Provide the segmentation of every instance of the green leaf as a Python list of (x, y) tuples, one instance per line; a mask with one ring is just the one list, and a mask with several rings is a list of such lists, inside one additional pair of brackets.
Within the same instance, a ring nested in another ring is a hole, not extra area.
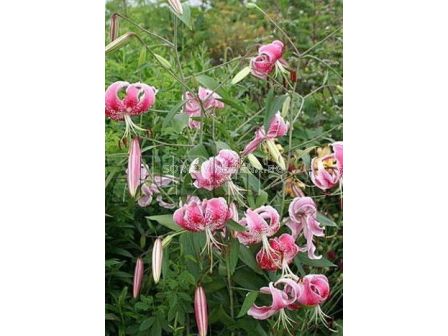
[(240, 248), (239, 249), (240, 253), (239, 256), (242, 262), (246, 264), (248, 266), (254, 271), (259, 274), (263, 274), (263, 272), (259, 267), (257, 263), (255, 258), (250, 250), (250, 249), (245, 246), (240, 244)]
[(191, 30), (192, 30), (191, 15), (191, 11), (189, 6), (187, 2), (186, 2), (182, 4), (183, 14), (181, 15), (173, 11), (172, 12)]
[(153, 324), (155, 320), (155, 318), (153, 317), (151, 317), (146, 319), (140, 324), (139, 329), (139, 331), (143, 331), (149, 329)]
[(198, 144), (190, 150), (187, 154), (187, 156), (191, 159), (201, 158), (204, 159), (208, 159), (209, 155), (204, 145), (202, 144)]
[(153, 53), (153, 54), (161, 65), (166, 68), (168, 69), (172, 67), (171, 66), (170, 62), (160, 55), (159, 55), (155, 53)]
[(218, 91), (221, 96), (218, 100), (222, 101), (225, 104), (232, 107), (241, 112), (244, 112), (245, 110), (243, 105), (241, 104), (236, 100), (230, 97), (224, 92), (222, 90), (218, 89)]
[(317, 221), (324, 226), (332, 226), (337, 227), (337, 224), (332, 220), (326, 216), (319, 212), (317, 214)]
[(260, 190), (255, 202), (255, 207), (257, 208), (266, 204), (268, 199), (268, 193), (263, 190)]
[(299, 253), (297, 257), (299, 261), (303, 264), (316, 267), (335, 267), (337, 266), (327, 259), (323, 257), (320, 259), (309, 259), (305, 253)]
[(189, 117), (185, 114), (183, 113), (179, 113), (174, 116), (173, 121), (172, 127), (173, 127), (175, 133), (181, 133), (183, 130), (187, 125)]
[(247, 231), (245, 230), (247, 229), (236, 222), (232, 220), (229, 220), (227, 224), (227, 227), (234, 231), (241, 232)]
[(230, 251), (228, 255), (228, 265), (230, 274), (233, 275), (234, 272), (237, 264), (238, 262), (239, 246), (240, 244), (238, 240), (233, 238), (230, 244)]
[(240, 311), (238, 315), (237, 314), (237, 318), (243, 317), (254, 303), (259, 293), (258, 291), (252, 291), (247, 294), (243, 303)]
[(138, 61), (138, 67), (142, 66), (145, 63), (146, 59), (146, 46), (143, 46), (140, 52), (139, 58)]
[(223, 149), (231, 149), (231, 147), (226, 143), (221, 141), (216, 141), (215, 143), (217, 153), (218, 152)]
[(231, 82), (232, 85), (234, 85), (241, 81), (242, 80), (248, 75), (249, 75), (250, 71), (250, 67), (248, 66), (244, 68), (239, 72), (235, 75)]
[(184, 102), (182, 101), (181, 101), (170, 110), (165, 117), (163, 121), (162, 128), (164, 128), (168, 127), (169, 123), (173, 118), (182, 106), (183, 106)]
[(166, 215), (162, 215), (150, 216), (146, 217), (147, 219), (158, 222), (160, 224), (174, 231), (180, 231), (183, 229), (175, 223), (173, 219), (173, 215), (172, 214), (168, 214)]
[(272, 88), (269, 92), (265, 101), (265, 106), (264, 127), (264, 128), (267, 133), (271, 121), (276, 112), (278, 112), (283, 104), (287, 97), (287, 95), (278, 96), (274, 98), (273, 95), (273, 91)]
[[(221, 86), (220, 85), (216, 80), (206, 75), (198, 75), (197, 77), (196, 75), (196, 80), (203, 86), (213, 91), (215, 91), (217, 87)], [(217, 92), (220, 90), (216, 91)]]

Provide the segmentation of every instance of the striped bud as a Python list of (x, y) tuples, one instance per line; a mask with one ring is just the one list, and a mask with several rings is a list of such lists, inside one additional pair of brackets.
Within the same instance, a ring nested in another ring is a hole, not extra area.
[(208, 310), (205, 292), (202, 286), (196, 287), (195, 294), (194, 305), (195, 315), (198, 331), (198, 336), (206, 336), (208, 327)]
[(183, 10), (182, 5), (179, 0), (168, 0), (169, 3), (174, 12), (179, 15), (183, 15)]
[(127, 178), (128, 182), (128, 188), (130, 193), (132, 197), (135, 197), (138, 188), (141, 182), (141, 151), (139, 142), (139, 138), (133, 138), (130, 147), (128, 162)]
[(162, 265), (163, 257), (163, 253), (162, 240), (159, 238), (157, 238), (154, 243), (152, 254), (152, 272), (154, 281), (156, 284), (159, 282), (161, 274)]
[(143, 259), (139, 257), (137, 260), (135, 268), (133, 283), (133, 298), (137, 298), (139, 295), (141, 288), (143, 278), (144, 270), (144, 264)]
[(276, 162), (279, 167), (283, 170), (286, 170), (286, 165), (284, 160), (280, 152), (273, 139), (267, 139), (266, 142), (268, 149), (269, 152), (274, 162)]
[(110, 34), (111, 41), (113, 41), (117, 38), (119, 29), (119, 17), (118, 13), (114, 13), (111, 17)]
[(251, 152), (247, 157), (250, 163), (254, 168), (258, 170), (262, 170), (263, 168), (261, 164), (257, 158)]
[(128, 43), (133, 37), (138, 39), (137, 35), (133, 32), (128, 32), (115, 39), (107, 45), (104, 52), (108, 53), (112, 52), (120, 48)]

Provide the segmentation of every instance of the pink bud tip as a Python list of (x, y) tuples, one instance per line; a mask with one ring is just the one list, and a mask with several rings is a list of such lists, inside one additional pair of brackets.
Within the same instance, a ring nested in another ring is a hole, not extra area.
[(141, 288), (143, 278), (144, 270), (144, 264), (143, 259), (139, 257), (137, 260), (135, 268), (133, 286), (133, 298), (137, 298), (139, 295)]
[(207, 336), (208, 320), (208, 310), (205, 292), (202, 286), (196, 287), (194, 303), (195, 315), (198, 331), (199, 336)]

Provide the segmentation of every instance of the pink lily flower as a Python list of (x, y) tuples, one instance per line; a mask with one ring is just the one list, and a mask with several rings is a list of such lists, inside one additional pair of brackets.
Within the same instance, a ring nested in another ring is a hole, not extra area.
[(246, 212), (246, 216), (242, 218), (239, 222), (240, 225), (246, 228), (246, 231), (236, 233), (236, 237), (239, 241), (241, 243), (245, 245), (252, 245), (262, 242), (262, 247), (259, 253), (265, 254), (272, 259), (272, 256), (276, 251), (272, 249), (269, 243), (268, 238), (274, 235), (280, 229), (280, 217), (276, 209), (270, 206), (263, 206), (254, 210), (248, 209)]
[[(105, 92), (105, 111), (106, 117), (115, 120), (124, 120), (126, 124), (125, 136), (127, 136), (131, 130), (133, 131), (142, 129), (133, 123), (131, 117), (143, 114), (151, 108), (155, 102), (156, 89), (153, 87), (143, 83), (137, 83), (131, 84), (124, 81), (119, 81), (110, 85)], [(119, 92), (124, 92), (125, 96), (122, 100), (119, 97)]]
[(338, 168), (340, 171), (342, 177), (343, 171), (343, 143), (344, 142), (340, 141), (332, 144), (332, 148), (336, 159), (337, 161)]
[(191, 196), (185, 205), (175, 211), (173, 215), (173, 218), (176, 224), (188, 231), (194, 232), (205, 231), (207, 241), (206, 246), (210, 252), (213, 245), (219, 249), (220, 243), (214, 238), (213, 234), (215, 231), (224, 229), (226, 223), (233, 215), (232, 209), (227, 204), (226, 200), (222, 197), (209, 199), (210, 200), (205, 199), (201, 201), (197, 196)]
[(132, 197), (135, 197), (138, 187), (140, 186), (142, 173), (141, 169), (141, 151), (139, 142), (139, 138), (133, 138), (130, 147), (128, 162), (127, 176), (128, 182), (128, 188), (130, 193)]
[(254, 139), (246, 145), (245, 149), (240, 153), (243, 155), (247, 155), (255, 151), (263, 141), (273, 140), (280, 137), (284, 136), (287, 132), (289, 127), (289, 123), (284, 121), (283, 117), (280, 114), (280, 112), (277, 112), (272, 119), (269, 126), (267, 134), (266, 133), (263, 126), (262, 126), (256, 130)]
[(139, 295), (141, 288), (143, 278), (144, 270), (144, 264), (143, 260), (140, 256), (137, 260), (134, 273), (133, 284), (133, 298), (137, 298)]
[(208, 327), (208, 307), (205, 292), (202, 286), (198, 286), (195, 291), (194, 305), (195, 317), (199, 336), (206, 336)]
[(191, 128), (198, 128), (201, 126), (201, 122), (193, 119), (190, 117), (198, 117), (202, 116), (202, 110), (203, 108), (205, 113), (213, 114), (216, 109), (221, 109), (225, 107), (224, 103), (218, 100), (222, 97), (218, 95), (218, 94), (208, 89), (202, 88), (204, 87), (199, 87), (198, 92), (198, 97), (196, 97), (190, 92), (186, 92), (184, 96), (184, 101), (186, 101), (184, 107), (184, 111), (190, 118), (188, 125)]
[(295, 197), (289, 207), (289, 218), (286, 224), (292, 231), (292, 236), (296, 239), (302, 232), (307, 242), (305, 248), (300, 248), (301, 252), (307, 251), (309, 259), (320, 259), (322, 256), (316, 256), (315, 253), (316, 248), (313, 241), (313, 237), (316, 236), (320, 237), (324, 236), (324, 229), (322, 228), (317, 220), (317, 210), (316, 205), (311, 197)]
[(307, 307), (314, 307), (313, 320), (314, 318), (317, 322), (318, 318), (327, 328), (331, 330), (327, 323), (326, 318), (330, 318), (321, 309), (320, 305), (327, 300), (330, 294), (330, 288), (328, 280), (325, 275), (315, 274), (309, 274), (302, 278), (298, 283), (300, 290), (298, 291), (297, 302), (301, 305)]
[(217, 156), (211, 158), (204, 162), (199, 167), (199, 159), (195, 159), (190, 166), (190, 173), (195, 182), (193, 183), (196, 188), (203, 188), (210, 191), (222, 185), (227, 182), (231, 182), (231, 176), (236, 173), (240, 165), (239, 155), (235, 152), (231, 150), (224, 149), (219, 152)]
[(263, 320), (268, 318), (279, 312), (279, 318), (276, 324), (282, 324), (285, 329), (288, 329), (288, 325), (292, 325), (292, 320), (286, 315), (285, 309), (293, 310), (298, 309), (298, 305), (295, 302), (300, 295), (301, 287), (294, 280), (282, 278), (275, 283), (276, 287), (279, 284), (283, 284), (283, 289), (276, 288), (272, 282), (269, 283), (269, 287), (262, 287), (260, 290), (261, 293), (272, 295), (272, 304), (269, 306), (258, 306), (254, 304), (248, 311), (247, 314), (258, 320)]
[(304, 277), (299, 281), (299, 285), (301, 288), (297, 297), (299, 303), (304, 306), (310, 307), (314, 307), (321, 304), (326, 301), (329, 296), (330, 292), (330, 288), (328, 280), (325, 275), (315, 274), (309, 274)]
[(312, 170), (310, 174), (311, 179), (314, 184), (319, 188), (323, 190), (331, 189), (338, 184), (342, 176), (341, 171), (339, 167), (338, 162), (334, 154), (331, 154), (320, 158), (318, 157), (312, 159), (311, 164)]
[(176, 181), (174, 176), (165, 175), (163, 176), (155, 175), (152, 179), (152, 183), (143, 183), (141, 187), (141, 195), (137, 202), (140, 207), (146, 207), (150, 205), (152, 201), (154, 195), (157, 195), (156, 199), (159, 205), (164, 208), (171, 209), (175, 207), (175, 204), (166, 202), (163, 199), (161, 193), (160, 188), (168, 186), (172, 183)]
[(262, 45), (258, 51), (258, 56), (251, 59), (250, 63), (251, 73), (255, 76), (261, 79), (266, 79), (268, 74), (272, 72), (278, 61), (279, 62), (287, 63), (281, 58), (283, 53), (284, 45), (281, 41), (276, 40), (271, 43), (266, 45)]
[(278, 269), (282, 269), (282, 278), (288, 274), (293, 274), (288, 265), (291, 263), (299, 251), (299, 247), (295, 243), (295, 239), (289, 234), (284, 233), (279, 237), (270, 239), (269, 242), (272, 252), (270, 255), (261, 250), (257, 253), (256, 259), (260, 267), (268, 271), (275, 271)]

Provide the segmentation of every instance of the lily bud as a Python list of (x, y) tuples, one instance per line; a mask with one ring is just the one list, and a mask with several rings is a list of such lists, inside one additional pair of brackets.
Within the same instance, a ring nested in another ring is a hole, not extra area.
[(144, 270), (144, 264), (143, 259), (139, 257), (137, 260), (135, 268), (133, 283), (133, 298), (137, 298), (139, 295), (143, 278)]
[(262, 170), (263, 168), (261, 164), (257, 158), (254, 155), (250, 153), (247, 157), (250, 163), (254, 168), (258, 170)]
[(195, 296), (194, 303), (195, 315), (198, 331), (199, 336), (206, 336), (208, 327), (208, 310), (205, 292), (202, 286), (198, 286), (195, 291)]
[(152, 272), (154, 281), (156, 284), (159, 282), (161, 273), (162, 266), (163, 254), (162, 240), (158, 237), (154, 243), (152, 254)]
[(111, 41), (113, 41), (117, 38), (119, 29), (119, 18), (118, 13), (114, 13), (111, 17), (110, 34)]
[(284, 160), (280, 152), (273, 139), (267, 139), (266, 142), (268, 149), (269, 152), (272, 158), (282, 170), (286, 170), (286, 165)]
[(183, 15), (183, 10), (182, 5), (179, 0), (168, 0), (169, 3), (174, 12), (179, 15)]
[(130, 147), (128, 162), (128, 172), (127, 170), (128, 178), (128, 188), (130, 193), (132, 197), (135, 197), (138, 188), (141, 182), (141, 151), (139, 142), (138, 138), (133, 138)]

